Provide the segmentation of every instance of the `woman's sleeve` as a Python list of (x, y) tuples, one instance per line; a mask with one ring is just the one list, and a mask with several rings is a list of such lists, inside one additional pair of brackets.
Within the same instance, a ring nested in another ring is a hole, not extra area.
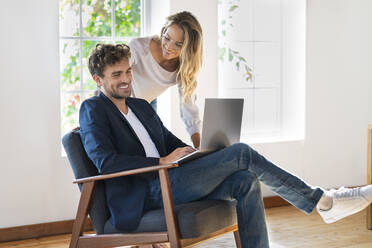
[(180, 111), (181, 117), (184, 123), (185, 123), (186, 129), (190, 136), (196, 133), (200, 133), (201, 127), (201, 122), (199, 114), (199, 109), (197, 105), (196, 104), (196, 100), (197, 98), (195, 93), (191, 96), (189, 100), (185, 102), (183, 99), (183, 96), (181, 91), (179, 88)]
[(136, 39), (132, 39), (128, 44), (129, 48), (130, 46), (131, 56), (129, 60), (129, 65), (132, 66), (136, 64), (137, 64), (138, 58), (138, 41)]

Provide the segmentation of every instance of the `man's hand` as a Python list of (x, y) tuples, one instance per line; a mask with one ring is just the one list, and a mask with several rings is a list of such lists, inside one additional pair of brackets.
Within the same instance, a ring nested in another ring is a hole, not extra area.
[(189, 146), (185, 147), (183, 147), (175, 149), (174, 151), (167, 156), (159, 159), (159, 164), (161, 165), (166, 164), (170, 164), (182, 157), (186, 155), (195, 151), (195, 149)]

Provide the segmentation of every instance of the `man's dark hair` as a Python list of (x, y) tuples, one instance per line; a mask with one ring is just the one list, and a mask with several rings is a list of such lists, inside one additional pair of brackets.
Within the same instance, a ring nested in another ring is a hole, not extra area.
[(129, 59), (131, 55), (129, 46), (122, 44), (115, 44), (117, 45), (110, 44), (106, 44), (98, 43), (95, 48), (92, 52), (89, 58), (89, 70), (92, 76), (96, 74), (101, 77), (104, 77), (103, 72), (107, 64), (108, 65), (113, 65), (119, 62), (124, 58)]

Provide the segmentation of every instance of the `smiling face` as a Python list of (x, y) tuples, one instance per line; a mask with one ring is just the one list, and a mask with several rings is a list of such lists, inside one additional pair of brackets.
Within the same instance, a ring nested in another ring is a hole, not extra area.
[(118, 62), (113, 65), (106, 65), (103, 71), (103, 77), (96, 75), (92, 76), (97, 83), (97, 84), (101, 89), (104, 94), (109, 98), (115, 100), (125, 99), (131, 95), (131, 85), (132, 79), (131, 68), (127, 58), (123, 58), (122, 60)]
[(162, 35), (161, 44), (163, 57), (168, 60), (177, 58), (180, 56), (182, 47), (184, 42), (184, 31), (176, 24), (171, 24), (165, 31)]

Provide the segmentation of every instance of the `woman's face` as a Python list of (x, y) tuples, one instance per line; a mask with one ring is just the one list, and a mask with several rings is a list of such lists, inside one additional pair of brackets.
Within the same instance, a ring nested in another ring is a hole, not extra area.
[(184, 39), (184, 33), (182, 29), (176, 24), (171, 24), (173, 25), (169, 26), (162, 36), (161, 44), (163, 57), (168, 60), (177, 58), (180, 56), (182, 45), (183, 47)]

